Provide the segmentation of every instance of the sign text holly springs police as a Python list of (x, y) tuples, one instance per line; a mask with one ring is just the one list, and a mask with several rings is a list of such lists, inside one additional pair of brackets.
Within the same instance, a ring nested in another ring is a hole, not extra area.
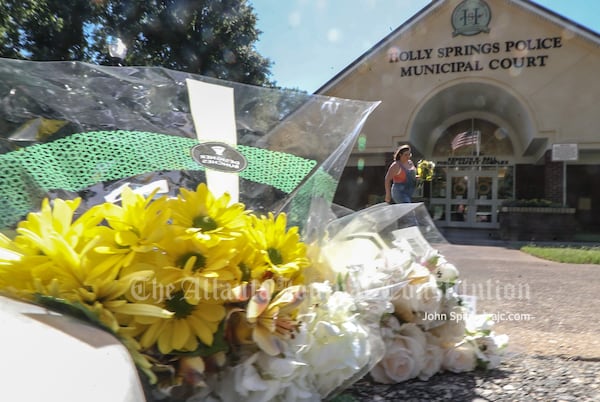
[[(499, 42), (490, 42), (435, 48), (429, 48), (413, 50), (398, 50), (394, 61), (404, 63), (421, 61), (426, 63), (411, 65), (401, 65), (401, 77), (482, 71), (486, 68), (493, 70), (500, 70), (542, 67), (546, 66), (549, 56), (540, 52), (551, 49), (562, 48), (562, 37), (543, 37), (545, 38), (510, 40)], [(472, 57), (478, 55), (499, 55), (486, 61)], [(449, 61), (447, 60), (466, 56), (469, 60)], [(502, 57), (503, 52), (508, 55)]]

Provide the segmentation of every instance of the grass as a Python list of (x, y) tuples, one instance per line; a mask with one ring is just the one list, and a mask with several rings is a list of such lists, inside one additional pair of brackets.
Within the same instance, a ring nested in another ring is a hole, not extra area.
[(600, 264), (600, 247), (577, 247), (569, 246), (565, 247), (528, 245), (522, 247), (521, 251), (539, 258), (562, 263), (581, 264)]

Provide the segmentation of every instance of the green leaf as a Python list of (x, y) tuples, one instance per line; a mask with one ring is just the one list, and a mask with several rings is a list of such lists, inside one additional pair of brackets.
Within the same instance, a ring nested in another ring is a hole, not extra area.
[(114, 335), (116, 335), (112, 330), (101, 321), (97, 314), (91, 311), (86, 305), (79, 302), (71, 302), (61, 298), (40, 294), (34, 294), (34, 300), (37, 304), (64, 315), (73, 317), (80, 320), (93, 325)]
[(214, 339), (213, 344), (209, 346), (201, 343), (199, 343), (199, 347), (195, 350), (191, 352), (173, 352), (171, 353), (177, 355), (192, 356), (198, 356), (205, 357), (210, 356), (222, 351), (225, 352), (229, 350), (228, 344), (225, 338), (225, 319), (220, 324), (218, 330), (214, 335)]

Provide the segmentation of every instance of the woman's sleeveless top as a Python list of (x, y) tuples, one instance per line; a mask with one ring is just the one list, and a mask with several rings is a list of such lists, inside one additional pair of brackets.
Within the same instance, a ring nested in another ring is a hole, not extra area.
[(402, 183), (410, 185), (413, 185), (416, 181), (416, 169), (414, 168), (407, 170), (403, 165), (399, 163), (400, 169), (398, 173), (394, 176), (393, 177), (393, 183)]

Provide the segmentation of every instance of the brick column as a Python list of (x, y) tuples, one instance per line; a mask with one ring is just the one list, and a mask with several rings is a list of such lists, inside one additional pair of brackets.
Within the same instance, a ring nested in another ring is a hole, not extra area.
[(545, 168), (544, 175), (545, 179), (544, 188), (544, 198), (553, 202), (562, 204), (563, 200), (563, 161), (552, 161), (552, 153), (549, 149), (545, 154)]

